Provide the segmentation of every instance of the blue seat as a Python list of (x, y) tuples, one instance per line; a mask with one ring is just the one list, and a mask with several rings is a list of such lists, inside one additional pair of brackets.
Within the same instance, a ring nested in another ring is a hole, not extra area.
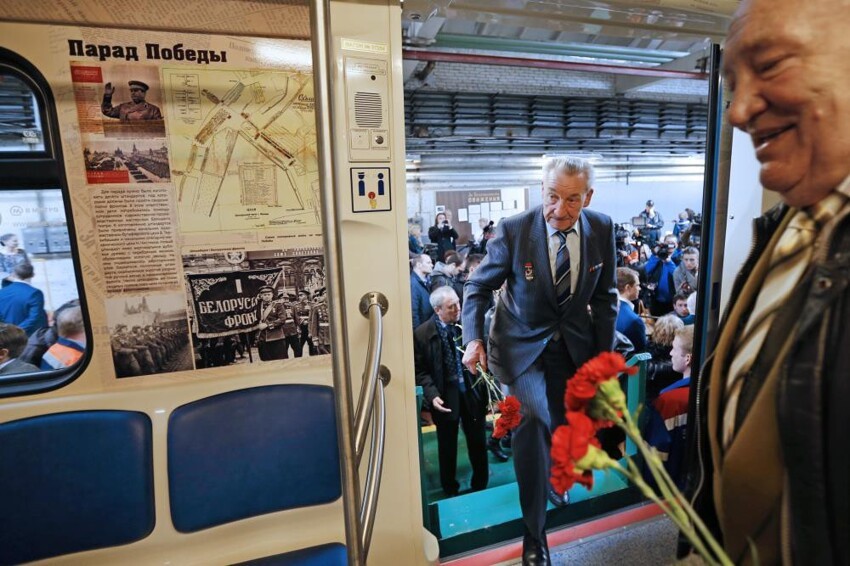
[(181, 532), (193, 532), (230, 522), (277, 511), (332, 502), (342, 495), (333, 389), (325, 386), (299, 384), (266, 386), (233, 391), (177, 407), (170, 416), (168, 432), (168, 468), (171, 514), (174, 527)]
[(143, 413), (124, 411), (79, 411), (40, 416), (0, 424), (0, 565), (12, 565), (77, 552), (126, 544), (145, 538), (155, 526), (152, 455), (152, 428), (150, 419)]
[(347, 566), (347, 554), (345, 545), (334, 543), (299, 550), (240, 563), (235, 566)]

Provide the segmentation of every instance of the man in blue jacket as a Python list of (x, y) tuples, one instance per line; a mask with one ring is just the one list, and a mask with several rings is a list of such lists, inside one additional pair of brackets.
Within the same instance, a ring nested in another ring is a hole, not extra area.
[(31, 281), (34, 275), (34, 271), (31, 263), (21, 263), (16, 266), (11, 277), (12, 282), (0, 291), (0, 321), (18, 326), (29, 336), (39, 329), (47, 326), (47, 318), (44, 309), (44, 296), (42, 292), (31, 285)]
[(628, 267), (617, 267), (617, 287), (619, 298), (619, 310), (616, 325), (616, 330), (624, 334), (632, 343), (636, 352), (642, 352), (646, 350), (647, 341), (645, 324), (642, 318), (634, 312), (633, 301), (637, 299), (641, 289), (638, 272)]
[(411, 264), (410, 284), (411, 288), (412, 311), (413, 325), (414, 330), (432, 316), (434, 311), (429, 302), (430, 293), (430, 280), (429, 276), (433, 268), (433, 263), (429, 255), (422, 254), (410, 260)]

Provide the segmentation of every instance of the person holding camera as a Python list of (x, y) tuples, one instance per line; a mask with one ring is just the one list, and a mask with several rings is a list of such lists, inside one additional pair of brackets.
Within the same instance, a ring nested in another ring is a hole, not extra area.
[(645, 264), (646, 285), (649, 292), (650, 302), (649, 306), (652, 316), (662, 316), (673, 310), (673, 304), (672, 300), (675, 293), (675, 286), (673, 277), (676, 267), (672, 260), (672, 255), (676, 249), (676, 245), (671, 242), (658, 244), (655, 248), (654, 253)]
[(645, 222), (646, 243), (653, 249), (661, 238), (661, 231), (664, 225), (664, 221), (660, 213), (654, 209), (654, 200), (647, 200), (645, 209), (638, 215), (643, 218)]
[(615, 243), (617, 254), (617, 267), (632, 267), (639, 263), (639, 249), (635, 246), (628, 230), (621, 225), (615, 225)]
[(434, 226), (429, 228), (428, 236), (432, 243), (437, 245), (437, 261), (442, 262), (445, 258), (445, 252), (456, 250), (456, 242), (459, 236), (457, 231), (453, 228), (445, 213), (441, 212), (436, 215)]
[(479, 230), (474, 236), (472, 249), (473, 253), (482, 254), (486, 254), (486, 245), (488, 240), (492, 239), (495, 235), (494, 221), (493, 221), (483, 217), (479, 219)]

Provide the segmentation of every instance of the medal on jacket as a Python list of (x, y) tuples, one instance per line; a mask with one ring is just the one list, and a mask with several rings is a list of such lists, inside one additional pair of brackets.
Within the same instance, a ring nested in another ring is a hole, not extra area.
[(533, 264), (530, 262), (526, 262), (524, 265), (524, 273), (526, 281), (534, 281), (534, 275)]

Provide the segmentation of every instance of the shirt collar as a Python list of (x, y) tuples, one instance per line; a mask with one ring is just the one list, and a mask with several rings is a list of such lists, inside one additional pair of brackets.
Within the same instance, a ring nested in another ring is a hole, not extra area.
[(841, 211), (850, 198), (850, 175), (839, 184), (837, 188), (820, 201), (803, 209), (820, 228), (826, 224)]
[[(544, 217), (544, 222), (546, 227), (547, 233), (547, 237), (551, 238), (555, 234), (559, 231), (554, 228), (546, 222)], [(571, 229), (575, 230), (576, 235), (581, 236), (581, 229), (580, 231), (581, 224), (581, 214), (578, 219), (574, 224)]]

